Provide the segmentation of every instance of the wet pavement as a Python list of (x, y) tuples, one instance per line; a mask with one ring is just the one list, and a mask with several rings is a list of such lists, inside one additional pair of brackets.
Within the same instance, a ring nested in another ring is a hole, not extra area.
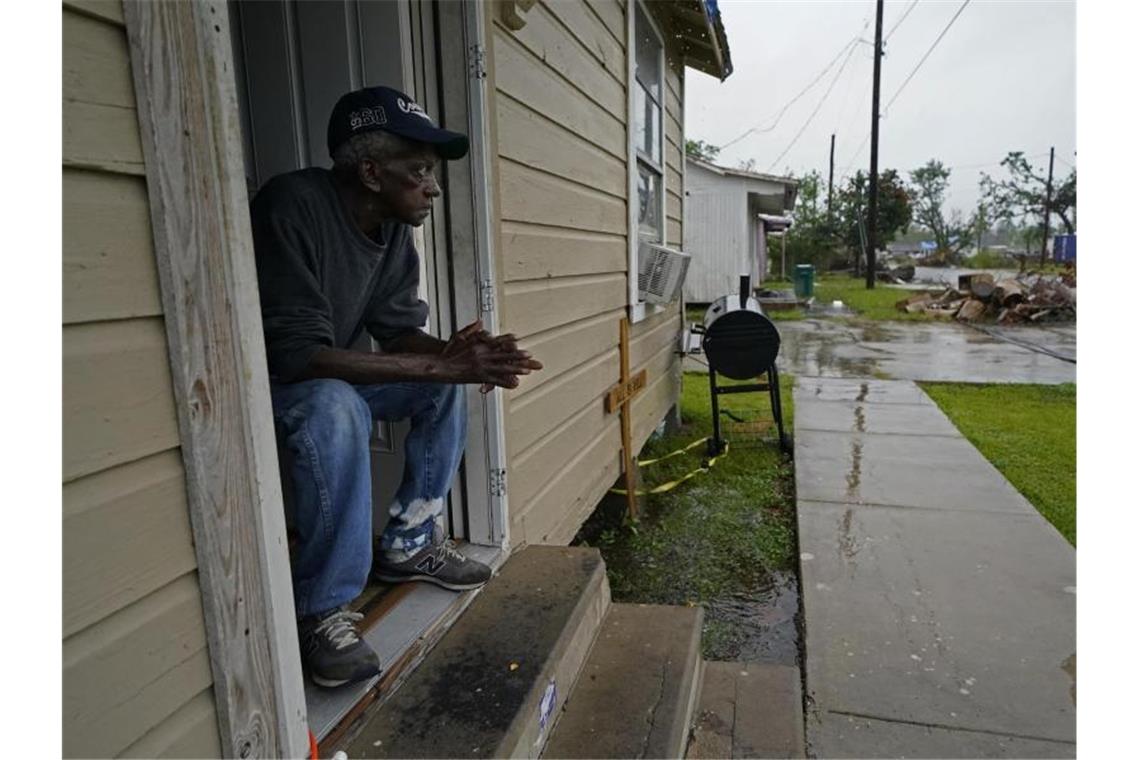
[(807, 319), (777, 322), (782, 342), (777, 362), (781, 372), (803, 377), (843, 377), (937, 381), (1056, 384), (1076, 382), (1076, 364), (1050, 354), (1076, 359), (1076, 326), (1069, 324), (1047, 326), (985, 327), (988, 332), (957, 323), (925, 322), (862, 322), (838, 319)]
[(959, 432), (921, 389), (911, 381), (800, 376), (795, 393), (795, 447), (797, 504), (804, 616), (809, 757), (1073, 757), (1075, 753), (1075, 550)]

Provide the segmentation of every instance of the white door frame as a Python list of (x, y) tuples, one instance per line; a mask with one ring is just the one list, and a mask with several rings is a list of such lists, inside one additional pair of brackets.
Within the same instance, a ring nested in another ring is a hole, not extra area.
[[(486, 329), (496, 335), (501, 327), (498, 274), (495, 264), (493, 213), (494, 195), (491, 162), (496, 146), (492, 145), (486, 58), (487, 27), (482, 4), (472, 2), (454, 3), (439, 2), (440, 28), (464, 40), (462, 51), (448, 45), (441, 49), (445, 88), (443, 108), (455, 110), (465, 94), (466, 129), (470, 140), (469, 176), (455, 185), (470, 189), (466, 197), (451, 197), (452, 218), (469, 227), (453, 235), (452, 284), (455, 317), (458, 326), (481, 318)], [(472, 385), (467, 390), (469, 421), (465, 472), (466, 538), (470, 543), (498, 547), (505, 554), (509, 547), (509, 533), (504, 393), (500, 388), (483, 395)], [(454, 89), (458, 82), (466, 83), (458, 95)], [(461, 248), (470, 246), (470, 256)]]

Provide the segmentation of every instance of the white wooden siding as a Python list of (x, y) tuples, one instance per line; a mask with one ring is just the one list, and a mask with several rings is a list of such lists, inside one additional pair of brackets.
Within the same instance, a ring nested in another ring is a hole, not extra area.
[(121, 3), (96, 0), (71, 1), (63, 5), (63, 568), (63, 751), (67, 757), (145, 756), (152, 757), (219, 756), (220, 747), (190, 527), (151, 230), (138, 124)]
[[(526, 14), (526, 26), (514, 33), (496, 21), (491, 42), (497, 121), (500, 252), (505, 326), (546, 365), (543, 371), (527, 377), (508, 397), (507, 436), (512, 543), (568, 543), (620, 472), (620, 418), (604, 413), (603, 397), (619, 377), (618, 326), (628, 300), (628, 174), (626, 150), (626, 2), (541, 0)], [(637, 450), (677, 398), (679, 365), (674, 353), (682, 320), (675, 305), (632, 326), (632, 368), (649, 370), (650, 385), (633, 406)], [(667, 238), (679, 247), (682, 228), (683, 67), (668, 52), (666, 111)]]
[(721, 296), (739, 290), (739, 274), (753, 269), (748, 255), (749, 245), (747, 238), (747, 195), (742, 181), (738, 178), (721, 176), (702, 167), (690, 163), (687, 176), (687, 227), (685, 231), (685, 250), (692, 256), (684, 288), (686, 302), (707, 303)]

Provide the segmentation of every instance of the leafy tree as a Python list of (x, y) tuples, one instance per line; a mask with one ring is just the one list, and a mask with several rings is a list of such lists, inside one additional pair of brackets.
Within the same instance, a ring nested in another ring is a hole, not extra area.
[(910, 173), (914, 206), (914, 220), (931, 232), (939, 253), (951, 259), (971, 243), (974, 223), (964, 221), (960, 212), (956, 212), (948, 217), (944, 212), (943, 208), (951, 171), (939, 161), (933, 159)]
[[(839, 241), (850, 251), (854, 261), (861, 260), (867, 241), (866, 228), (869, 182), (868, 176), (860, 170), (836, 191), (834, 203), (834, 219), (835, 231)], [(878, 202), (876, 232), (876, 245), (881, 248), (893, 241), (899, 233), (905, 232), (912, 220), (912, 201), (909, 193), (895, 169), (880, 172), (878, 184)]]
[[(1008, 178), (997, 180), (983, 173), (979, 186), (987, 202), (992, 206), (997, 217), (1007, 219), (1034, 217), (1043, 217), (1046, 204), (1047, 176), (1034, 170), (1022, 151), (1013, 151), (1001, 163), (1008, 173)], [(1049, 205), (1049, 212), (1060, 220), (1068, 234), (1074, 234), (1076, 226), (1076, 170), (1072, 169), (1070, 174), (1054, 186)]]
[(706, 161), (711, 163), (715, 161), (720, 151), (719, 147), (703, 141), (687, 139), (685, 144), (686, 154), (691, 157)]
[(796, 201), (792, 212), (793, 224), (786, 234), (786, 248), (789, 265), (811, 263), (821, 270), (829, 269), (836, 254), (836, 242), (833, 225), (829, 221), (826, 206), (826, 187), (819, 171), (812, 171), (799, 177)]

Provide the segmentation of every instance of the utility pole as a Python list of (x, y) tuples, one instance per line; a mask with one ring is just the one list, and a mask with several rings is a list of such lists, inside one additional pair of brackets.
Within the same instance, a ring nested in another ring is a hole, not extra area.
[(829, 178), (827, 208), (828, 218), (829, 224), (832, 217), (833, 183), (834, 162), (835, 142), (835, 134), (833, 133), (830, 140)]
[(1046, 261), (1046, 249), (1049, 236), (1050, 209), (1052, 189), (1054, 165), (1054, 147), (1051, 147), (1044, 213), (1044, 223), (1043, 236), (1041, 248), (1041, 267), (1044, 268)]
[(877, 221), (878, 205), (878, 158), (880, 83), (882, 48), (882, 38), (883, 0), (876, 0), (876, 21), (873, 78), (872, 110), (869, 205), (868, 220), (868, 237), (866, 283), (868, 289), (874, 289), (876, 274)]

